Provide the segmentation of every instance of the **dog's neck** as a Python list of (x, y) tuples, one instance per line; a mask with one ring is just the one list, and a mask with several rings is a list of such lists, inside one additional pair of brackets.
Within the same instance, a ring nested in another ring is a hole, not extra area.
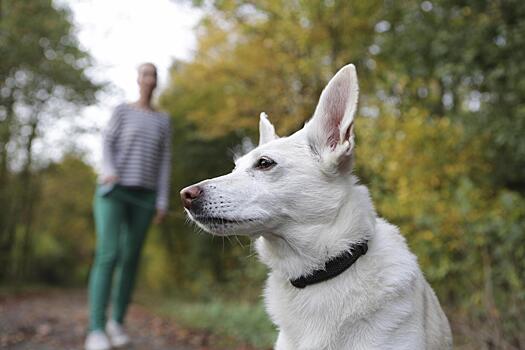
[(257, 240), (256, 246), (260, 259), (274, 272), (279, 274), (285, 279), (289, 280), (299, 278), (323, 267), (325, 263), (357, 243), (372, 240), (375, 232), (376, 213), (366, 187), (352, 184), (347, 197), (334, 221), (328, 224), (322, 224), (316, 225), (295, 223), (285, 228), (280, 232), (271, 233), (264, 235)]

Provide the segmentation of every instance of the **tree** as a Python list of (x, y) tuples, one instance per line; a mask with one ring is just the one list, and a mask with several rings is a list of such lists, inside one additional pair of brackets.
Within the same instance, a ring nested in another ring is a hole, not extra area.
[[(368, 43), (372, 40), (377, 15), (378, 17), (381, 1), (356, 2), (338, 1), (296, 1), (266, 0), (262, 1), (218, 1), (209, 3), (209, 8), (198, 29), (198, 48), (191, 63), (176, 63), (172, 76), (174, 90), (185, 91), (185, 100), (180, 102), (188, 112), (185, 118), (197, 124), (202, 135), (209, 137), (218, 137), (234, 131), (254, 136), (259, 113), (265, 110), (283, 134), (298, 129), (312, 114), (318, 97), (326, 82), (337, 69), (346, 63), (353, 62), (359, 66), (362, 78), (371, 73), (365, 63), (368, 56)], [(368, 79), (363, 78), (363, 85), (367, 84)], [(170, 89), (165, 96), (172, 94)]]
[(95, 94), (103, 86), (95, 83), (86, 76), (86, 70), (92, 63), (89, 55), (79, 47), (71, 21), (69, 11), (54, 5), (51, 0), (20, 1), (2, 0), (0, 6), (0, 80), (2, 84), (0, 91), (0, 179), (0, 202), (9, 204), (0, 212), (0, 272), (1, 278), (11, 266), (9, 262), (10, 252), (14, 246), (16, 235), (20, 240), (19, 245), (24, 252), (21, 256), (28, 256), (30, 252), (35, 187), (32, 185), (33, 151), (34, 141), (40, 136), (42, 123), (51, 123), (53, 119), (65, 117), (79, 106), (95, 102)]
[(419, 106), (429, 110), (431, 117), (442, 117), (446, 115), (463, 123), (470, 138), (488, 137), (484, 151), (493, 166), (492, 185), (505, 187), (525, 194), (525, 78), (525, 53), (522, 49), (525, 44), (525, 3), (521, 1), (440, 0), (436, 1), (422, 1), (389, 2), (381, 22), (382, 28), (374, 43), (377, 53), (377, 59), (384, 62), (386, 69), (382, 72), (385, 77), (396, 75), (395, 84), (390, 78), (384, 89), (386, 95), (396, 102), (396, 107), (404, 111), (413, 106)]

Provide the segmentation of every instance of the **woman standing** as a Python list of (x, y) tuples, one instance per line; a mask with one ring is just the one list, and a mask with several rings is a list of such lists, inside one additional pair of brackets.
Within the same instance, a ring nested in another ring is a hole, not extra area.
[[(124, 320), (133, 290), (141, 249), (149, 226), (152, 220), (156, 223), (160, 223), (166, 215), (169, 191), (171, 138), (169, 117), (165, 114), (155, 111), (151, 105), (152, 95), (157, 83), (157, 69), (152, 63), (143, 63), (138, 69), (139, 100), (131, 104), (121, 104), (115, 110), (104, 135), (102, 172), (94, 200), (94, 211), (97, 238), (95, 258), (89, 279), (89, 333), (85, 342), (85, 350), (105, 350), (126, 345), (130, 340), (123, 327)], [(106, 308), (111, 298), (112, 314), (110, 320), (106, 322)]]

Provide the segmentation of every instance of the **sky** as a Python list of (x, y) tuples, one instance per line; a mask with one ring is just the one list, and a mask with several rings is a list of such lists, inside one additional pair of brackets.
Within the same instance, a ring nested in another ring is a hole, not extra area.
[[(178, 1), (158, 0), (54, 0), (58, 6), (67, 5), (72, 11), (74, 21), (81, 47), (89, 52), (95, 60), (95, 67), (89, 71), (89, 76), (99, 81), (109, 81), (113, 87), (108, 92), (101, 94), (97, 104), (83, 109), (80, 116), (60, 123), (46, 133), (46, 143), (53, 145), (63, 144), (73, 126), (72, 122), (89, 129), (101, 129), (108, 122), (112, 109), (119, 103), (138, 99), (138, 89), (136, 81), (136, 67), (143, 62), (151, 62), (157, 65), (159, 82), (156, 95), (168, 84), (168, 71), (173, 59), (190, 59), (195, 48), (195, 35), (193, 30), (201, 15), (200, 11)], [(101, 158), (101, 133), (94, 133), (84, 135), (75, 140), (76, 144), (87, 151), (87, 161), (99, 169)]]

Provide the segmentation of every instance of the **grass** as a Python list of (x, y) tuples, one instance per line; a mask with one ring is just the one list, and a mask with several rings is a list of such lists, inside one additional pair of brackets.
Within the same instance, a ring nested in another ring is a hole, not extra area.
[(246, 344), (259, 349), (267, 349), (272, 348), (276, 339), (277, 335), (275, 328), (269, 319), (261, 302), (256, 304), (245, 302), (239, 302), (225, 301), (218, 299), (206, 302), (202, 301), (166, 300), (159, 303), (158, 299), (155, 301), (145, 302), (154, 308), (156, 312), (163, 314), (172, 318), (181, 326), (193, 329), (205, 330), (223, 339), (230, 339), (236, 342)]

